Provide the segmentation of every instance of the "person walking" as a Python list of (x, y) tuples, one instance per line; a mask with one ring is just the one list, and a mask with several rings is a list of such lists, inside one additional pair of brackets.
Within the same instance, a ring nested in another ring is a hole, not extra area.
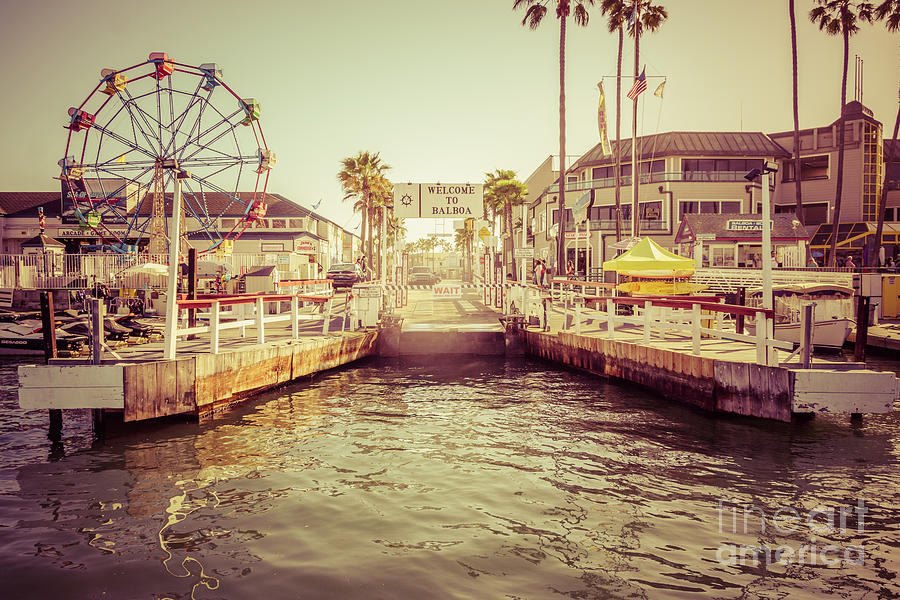
[(852, 256), (848, 256), (844, 265), (846, 268), (850, 269), (854, 269), (857, 267), (856, 266), (853, 260)]

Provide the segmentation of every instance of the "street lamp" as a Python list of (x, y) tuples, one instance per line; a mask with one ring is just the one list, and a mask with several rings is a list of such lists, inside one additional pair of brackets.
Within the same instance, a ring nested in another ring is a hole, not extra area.
[[(762, 223), (762, 283), (763, 307), (770, 310), (774, 309), (772, 291), (772, 274), (771, 221), (769, 173), (777, 173), (778, 169), (777, 163), (773, 161), (764, 161), (762, 169), (755, 168), (745, 175), (745, 179), (752, 181), (761, 176), (762, 205), (761, 217)], [(766, 339), (774, 339), (774, 319), (766, 320), (767, 325)], [(767, 346), (766, 350), (767, 358), (769, 350)]]
[(182, 180), (191, 178), (190, 172), (179, 167), (178, 163), (173, 158), (163, 162), (163, 168), (172, 170), (175, 175), (172, 208), (172, 227), (169, 234), (169, 266), (165, 324), (164, 351), (164, 360), (174, 360), (176, 352), (176, 338), (175, 333), (177, 322), (177, 289), (179, 262), (179, 252), (182, 191)]

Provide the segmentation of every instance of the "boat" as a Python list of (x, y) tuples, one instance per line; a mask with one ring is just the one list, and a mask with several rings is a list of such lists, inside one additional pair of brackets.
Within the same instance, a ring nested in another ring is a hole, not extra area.
[[(844, 344), (855, 325), (853, 314), (853, 288), (832, 284), (795, 283), (773, 286), (775, 321), (775, 339), (801, 345), (801, 331), (800, 314), (803, 306), (810, 303), (814, 305), (813, 347), (819, 349), (839, 350)], [(762, 290), (758, 288), (749, 292), (747, 305), (758, 306), (762, 304)], [(744, 327), (750, 335), (755, 334), (755, 324), (751, 322)]]
[[(0, 355), (45, 355), (45, 346), (40, 321), (34, 322), (23, 321), (19, 322), (0, 322)], [(71, 333), (57, 327), (56, 334), (57, 351), (59, 356), (64, 357), (79, 356), (87, 347), (88, 337)]]

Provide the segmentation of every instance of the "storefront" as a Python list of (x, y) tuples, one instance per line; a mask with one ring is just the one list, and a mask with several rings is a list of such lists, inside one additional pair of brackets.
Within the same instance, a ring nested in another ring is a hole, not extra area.
[[(692, 214), (684, 216), (674, 239), (680, 255), (695, 258), (701, 267), (742, 268), (760, 268), (762, 259), (762, 222), (758, 214)], [(807, 244), (809, 237), (807, 230), (792, 214), (773, 216), (771, 234), (772, 246), (777, 266), (805, 266), (807, 258)]]
[[(838, 237), (836, 251), (839, 258), (853, 257), (855, 264), (859, 266), (865, 264), (863, 260), (867, 245), (876, 234), (877, 223), (869, 222), (856, 222), (854, 223), (841, 223), (838, 228)], [(833, 226), (829, 223), (824, 223), (818, 226), (810, 242), (810, 249), (813, 256), (822, 264), (822, 257), (826, 256), (831, 248)], [(884, 258), (900, 256), (900, 225), (893, 223), (884, 223), (882, 235), (882, 246), (884, 250)]]

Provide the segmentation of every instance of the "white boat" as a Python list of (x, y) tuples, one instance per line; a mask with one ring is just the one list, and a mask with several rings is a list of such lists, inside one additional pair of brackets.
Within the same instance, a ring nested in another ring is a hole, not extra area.
[[(817, 284), (789, 284), (773, 286), (775, 314), (775, 339), (799, 345), (801, 341), (800, 313), (803, 306), (812, 303), (814, 307), (813, 346), (819, 349), (837, 350), (842, 347), (855, 325), (853, 314), (853, 289), (844, 285)], [(748, 305), (761, 305), (761, 290), (757, 288), (749, 292)], [(755, 333), (755, 324), (749, 323), (745, 328), (749, 334)]]

